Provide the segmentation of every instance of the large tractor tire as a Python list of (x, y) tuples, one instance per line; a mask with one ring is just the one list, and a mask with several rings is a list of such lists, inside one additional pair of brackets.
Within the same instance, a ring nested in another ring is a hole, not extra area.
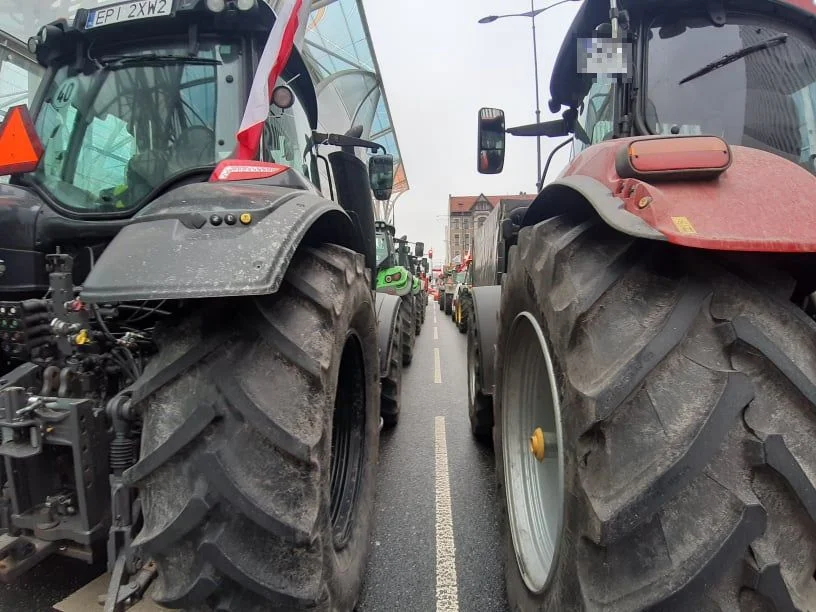
[(385, 428), (392, 428), (397, 425), (401, 408), (401, 390), (403, 363), (402, 358), (402, 318), (398, 316), (398, 322), (391, 338), (391, 350), (389, 370), (387, 376), (381, 379), (381, 414)]
[(445, 303), (444, 310), (445, 314), (450, 316), (453, 310), (452, 307), (453, 298), (452, 294), (445, 293)]
[(372, 525), (380, 419), (379, 377), (376, 314), (363, 257), (339, 246), (325, 246), (297, 251), (279, 291), (275, 295), (233, 300), (202, 300), (197, 312), (156, 332), (160, 352), (134, 387), (133, 402), (145, 408), (140, 461), (126, 473), (129, 482), (138, 484), (145, 526), (134, 543), (159, 565), (155, 600), (170, 608), (243, 612), (277, 610), (352, 610), (358, 599), (366, 562)]
[(479, 343), (478, 329), (473, 311), (471, 309), (467, 337), (468, 402), (469, 417), (472, 435), (481, 442), (488, 445), (492, 444), (493, 416), (493, 404), (492, 395), (484, 395), (481, 383), (481, 351)]
[(402, 361), (403, 365), (409, 365), (412, 361), (415, 336), (413, 317), (413, 313), (410, 301), (410, 295), (402, 298), (400, 307), (402, 324), (401, 325), (401, 347)]
[(790, 301), (794, 284), (781, 272), (765, 275), (756, 261), (622, 236), (595, 218), (583, 221), (560, 216), (523, 229), (509, 255), (509, 272), (503, 288), (498, 346), (494, 441), (505, 550), (507, 593), (513, 610), (666, 610), (703, 611), (816, 609), (816, 445), (816, 324)]
[(420, 305), (418, 296), (414, 296), (414, 299), (413, 303), (414, 307), (415, 329), (415, 333), (418, 337), (421, 333), (422, 321), (422, 317)]
[(440, 311), (444, 311), (444, 298), (445, 294), (441, 292), (438, 296), (437, 301)]

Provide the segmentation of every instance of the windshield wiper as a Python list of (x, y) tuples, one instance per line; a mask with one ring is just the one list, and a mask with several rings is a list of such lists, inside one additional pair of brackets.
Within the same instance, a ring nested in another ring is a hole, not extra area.
[(208, 65), (221, 65), (223, 61), (212, 58), (204, 58), (192, 56), (172, 55), (163, 55), (153, 53), (149, 54), (108, 56), (103, 60), (97, 60), (104, 68), (114, 68), (131, 65), (146, 64), (144, 65), (169, 64)]
[(781, 35), (728, 54), (682, 79), (679, 83), (681, 85), (734, 62), (740, 59), (756, 52), (786, 43), (788, 35), (786, 34)]

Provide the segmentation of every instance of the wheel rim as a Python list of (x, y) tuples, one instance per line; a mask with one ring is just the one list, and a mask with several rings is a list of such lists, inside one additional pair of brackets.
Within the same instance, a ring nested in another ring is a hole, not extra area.
[[(506, 499), (512, 540), (519, 571), (528, 589), (534, 593), (542, 593), (551, 579), (562, 534), (564, 511), (564, 458), (560, 406), (552, 363), (544, 336), (535, 318), (527, 312), (522, 312), (514, 320), (506, 345), (509, 349), (503, 370), (502, 407), (502, 446)], [(538, 427), (543, 435), (538, 435)]]
[(356, 334), (350, 333), (343, 351), (338, 377), (338, 386), (335, 402), (332, 429), (331, 472), (331, 501), (330, 512), (335, 548), (339, 550), (345, 546), (348, 541), (356, 515), (356, 508), (365, 459), (366, 417), (365, 366), (360, 342)]

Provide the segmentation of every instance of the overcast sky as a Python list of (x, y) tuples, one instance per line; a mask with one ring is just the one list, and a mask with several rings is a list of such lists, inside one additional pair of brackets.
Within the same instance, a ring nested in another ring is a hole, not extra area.
[[(476, 170), (477, 117), (480, 106), (491, 106), (504, 109), (508, 127), (535, 121), (535, 95), (531, 19), (516, 16), (485, 24), (477, 23), (482, 16), (530, 11), (530, 0), (364, 0), (364, 5), (410, 187), (396, 204), (395, 223), (398, 235), (405, 234), (434, 248), (434, 260), (439, 264), (444, 254), (444, 233), (449, 195), (535, 193), (536, 139), (508, 136), (504, 171), (497, 175), (480, 175)], [(557, 118), (548, 111), (550, 74), (563, 37), (581, 3), (577, 2), (556, 6), (536, 18), (542, 120)], [(558, 175), (569, 160), (569, 146), (557, 153), (548, 174), (548, 181)], [(551, 149), (564, 140), (542, 138), (542, 165)], [(536, 9), (552, 4), (554, 0), (535, 0)]]

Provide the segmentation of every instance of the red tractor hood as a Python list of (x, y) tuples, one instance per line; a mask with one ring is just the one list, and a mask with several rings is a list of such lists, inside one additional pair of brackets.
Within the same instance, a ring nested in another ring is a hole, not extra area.
[[(631, 178), (621, 179), (616, 170), (615, 157), (619, 150), (638, 138), (628, 138), (600, 143), (589, 148), (575, 158), (559, 177), (588, 176), (606, 186), (625, 210), (635, 215), (666, 237), (669, 242), (691, 247), (720, 250), (788, 252), (816, 252), (816, 177), (798, 165), (776, 155), (748, 147), (731, 146), (732, 164), (719, 178), (703, 180), (665, 181), (650, 183)], [(599, 206), (609, 206), (614, 200), (608, 199)]]

